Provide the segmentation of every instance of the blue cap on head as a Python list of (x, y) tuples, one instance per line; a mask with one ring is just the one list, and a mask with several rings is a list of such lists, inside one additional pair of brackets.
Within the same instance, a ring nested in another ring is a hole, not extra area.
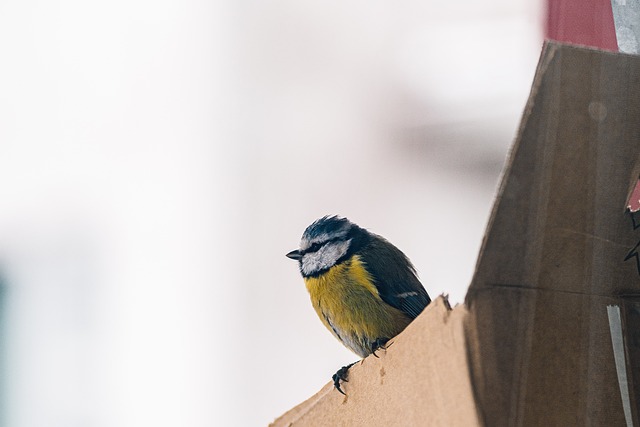
[(346, 233), (352, 224), (348, 219), (340, 217), (336, 215), (331, 216), (327, 215), (315, 221), (307, 227), (303, 234), (302, 238), (305, 240), (311, 241), (321, 236), (333, 235)]

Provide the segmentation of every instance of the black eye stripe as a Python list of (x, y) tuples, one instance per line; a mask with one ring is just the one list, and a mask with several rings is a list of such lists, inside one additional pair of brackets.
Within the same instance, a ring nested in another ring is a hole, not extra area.
[(316, 252), (320, 249), (325, 245), (329, 243), (337, 241), (342, 240), (342, 237), (337, 237), (330, 239), (323, 242), (317, 242), (313, 243), (310, 247), (303, 251), (300, 251), (303, 255), (307, 253), (311, 253)]
[(314, 252), (318, 250), (323, 246), (324, 246), (325, 242), (321, 243), (315, 243), (311, 246), (310, 250)]

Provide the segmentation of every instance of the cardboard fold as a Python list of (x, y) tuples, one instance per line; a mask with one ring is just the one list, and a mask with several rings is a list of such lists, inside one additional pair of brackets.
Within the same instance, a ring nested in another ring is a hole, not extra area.
[[(640, 146), (640, 58), (588, 49), (549, 44), (545, 48), (527, 110), (502, 183), (466, 302), (470, 308), (469, 333), (474, 336), (476, 352), (472, 371), (486, 425), (498, 425), (508, 419), (510, 425), (554, 424), (559, 425), (625, 425), (609, 332), (607, 304), (622, 305), (621, 293), (640, 293), (638, 268), (625, 258), (640, 238), (640, 230), (634, 230), (631, 214), (625, 210), (630, 192), (638, 177)], [(505, 322), (517, 327), (503, 332)]]

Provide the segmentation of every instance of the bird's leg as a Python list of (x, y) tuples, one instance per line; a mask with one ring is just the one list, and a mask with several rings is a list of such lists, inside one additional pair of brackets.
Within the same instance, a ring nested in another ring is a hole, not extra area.
[(380, 349), (385, 350), (393, 343), (386, 344), (389, 342), (389, 338), (379, 338), (372, 342), (372, 353), (376, 358), (378, 357), (376, 353), (376, 351)]
[(344, 366), (337, 371), (332, 377), (335, 389), (337, 389), (341, 394), (346, 395), (343, 391), (340, 386), (340, 382), (342, 381), (344, 382), (348, 382), (348, 372), (349, 368), (358, 362), (354, 362), (350, 364), (345, 366)]

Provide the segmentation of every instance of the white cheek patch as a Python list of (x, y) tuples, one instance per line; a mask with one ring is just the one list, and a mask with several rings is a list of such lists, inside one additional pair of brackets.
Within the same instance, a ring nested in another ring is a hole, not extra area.
[(340, 242), (332, 242), (327, 244), (315, 252), (305, 254), (302, 258), (301, 263), (301, 270), (303, 274), (310, 275), (329, 268), (336, 264), (339, 259), (346, 254), (350, 245), (351, 239)]

